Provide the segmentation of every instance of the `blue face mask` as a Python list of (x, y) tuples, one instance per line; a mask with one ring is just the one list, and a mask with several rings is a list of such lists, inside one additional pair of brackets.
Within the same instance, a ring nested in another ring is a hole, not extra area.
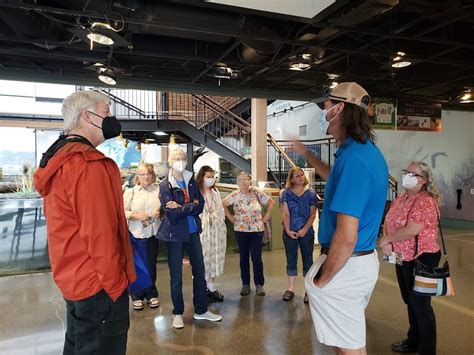
[(327, 113), (336, 107), (338, 105), (335, 105), (328, 110), (324, 109), (320, 111), (320, 118), (319, 116), (320, 124), (320, 128), (322, 134), (327, 135), (329, 134), (328, 131), (330, 124), (339, 114), (338, 114), (329, 121), (327, 119)]

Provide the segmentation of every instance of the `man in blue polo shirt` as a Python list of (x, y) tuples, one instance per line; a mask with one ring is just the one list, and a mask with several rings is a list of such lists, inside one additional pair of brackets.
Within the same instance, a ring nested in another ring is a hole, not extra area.
[(308, 153), (301, 144), (296, 143), (296, 151), (305, 156), (320, 176), (327, 180), (324, 197), (324, 207), (320, 222), (318, 237), (321, 247), (321, 254), (307, 274), (305, 284), (310, 303), (310, 308), (318, 340), (322, 343), (334, 347), (337, 353), (366, 354), (365, 310), (378, 277), (379, 263), (375, 250), (377, 237), (385, 205), (388, 186), (388, 170), (386, 162), (380, 151), (374, 143), (374, 137), (370, 128), (367, 110), (370, 98), (366, 90), (356, 83), (341, 83), (334, 88), (330, 94), (321, 100), (324, 104), (321, 126), (324, 133), (334, 136), (338, 147), (335, 163), (331, 169), (318, 158)]

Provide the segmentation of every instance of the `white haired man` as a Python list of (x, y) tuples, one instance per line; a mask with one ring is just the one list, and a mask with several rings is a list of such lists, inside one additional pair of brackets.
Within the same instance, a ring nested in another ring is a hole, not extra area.
[(77, 91), (65, 99), (62, 108), (65, 133), (44, 154), (34, 178), (35, 187), (43, 197), (48, 233), (48, 245), (52, 274), (67, 303), (67, 329), (65, 337), (64, 354), (125, 354), (129, 324), (128, 285), (136, 279), (133, 263), (133, 258), (124, 210), (119, 169), (114, 161), (106, 157), (95, 148), (105, 140), (120, 135), (121, 126), (115, 117), (111, 116), (108, 96), (92, 91)]

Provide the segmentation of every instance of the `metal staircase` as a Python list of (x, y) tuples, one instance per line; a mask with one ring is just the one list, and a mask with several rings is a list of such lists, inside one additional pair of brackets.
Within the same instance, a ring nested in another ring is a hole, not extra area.
[[(142, 90), (138, 93), (133, 90), (97, 89), (111, 98), (114, 113), (121, 120), (124, 132), (146, 132), (151, 133), (158, 131), (185, 137), (185, 141), (190, 141), (210, 149), (237, 167), (247, 172), (251, 172), (250, 151), (250, 142), (251, 124), (234, 113), (233, 109), (244, 111), (248, 104), (247, 99), (243, 98), (196, 95), (173, 93), (163, 93)], [(281, 189), (286, 181), (290, 168), (295, 166), (306, 167), (307, 161), (304, 157), (297, 155), (293, 148), (293, 141), (285, 140), (275, 140), (271, 135), (267, 133), (267, 145), (268, 181), (274, 181)], [(319, 157), (331, 167), (334, 163), (334, 154), (337, 148), (334, 138), (325, 138), (314, 140), (300, 140), (309, 152)], [(393, 201), (397, 194), (398, 186), (397, 180), (390, 176), (389, 181), (389, 189), (387, 193), (387, 201)], [(312, 186), (321, 197), (324, 193), (325, 183), (316, 173), (315, 179)]]

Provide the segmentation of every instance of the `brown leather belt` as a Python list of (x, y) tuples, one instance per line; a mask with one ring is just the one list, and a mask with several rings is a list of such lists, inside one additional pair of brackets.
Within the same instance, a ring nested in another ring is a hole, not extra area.
[[(353, 252), (351, 256), (351, 257), (355, 257), (367, 255), (374, 253), (374, 250), (369, 250), (367, 251)], [(323, 254), (328, 255), (329, 249), (329, 247), (322, 246), (321, 249), (321, 254)]]

